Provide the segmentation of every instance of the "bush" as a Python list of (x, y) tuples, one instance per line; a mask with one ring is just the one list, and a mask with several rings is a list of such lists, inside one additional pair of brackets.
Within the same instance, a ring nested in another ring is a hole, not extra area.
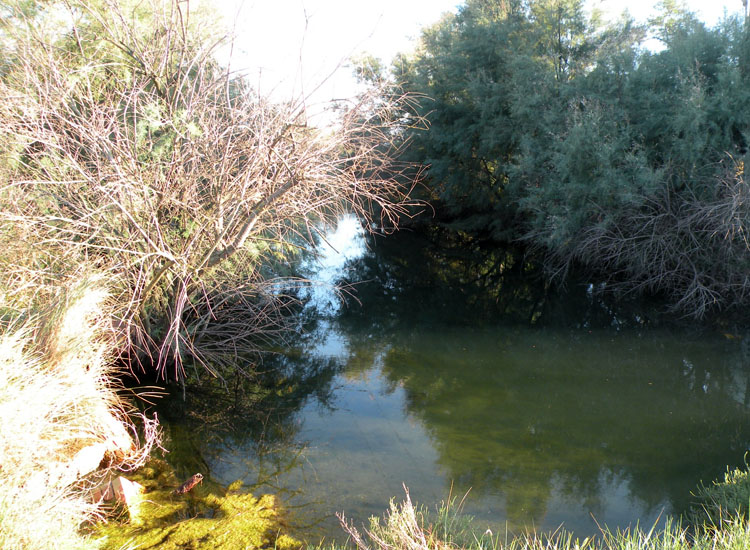
[[(374, 93), (353, 99), (332, 128), (317, 130), (307, 116), (305, 98), (274, 104), (217, 62), (215, 54), (224, 38), (207, 32), (209, 16), (179, 1), (125, 2), (105, 0), (96, 2), (51, 2), (51, 8), (2, 23), (0, 30), (12, 48), (11, 60), (0, 78), (0, 169), (9, 182), (0, 189), (2, 233), (7, 241), (19, 241), (38, 249), (34, 269), (39, 273), (70, 272), (72, 266), (90, 263), (110, 274), (120, 286), (113, 289), (122, 306), (121, 326), (132, 347), (153, 360), (161, 376), (184, 379), (183, 361), (189, 358), (210, 368), (215, 376), (237, 363), (237, 356), (252, 354), (282, 329), (279, 284), (261, 269), (271, 261), (283, 262), (304, 243), (312, 243), (318, 225), (335, 219), (343, 210), (385, 218), (385, 227), (392, 227), (404, 211), (405, 189), (398, 178), (401, 168), (392, 161), (394, 134), (401, 122), (389, 115), (396, 103), (404, 107), (409, 98), (380, 101)], [(68, 12), (63, 32), (48, 33), (45, 23), (50, 17)], [(4, 262), (11, 271), (25, 262), (21, 249)]]

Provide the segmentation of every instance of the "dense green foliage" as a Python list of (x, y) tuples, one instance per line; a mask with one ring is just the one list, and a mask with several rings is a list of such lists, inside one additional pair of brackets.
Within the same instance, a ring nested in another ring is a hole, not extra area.
[[(714, 308), (743, 303), (750, 287), (746, 274), (750, 261), (746, 238), (749, 216), (744, 166), (750, 127), (748, 26), (735, 16), (710, 29), (674, 2), (663, 2), (661, 15), (644, 27), (625, 17), (609, 26), (584, 11), (582, 0), (470, 0), (458, 12), (424, 30), (417, 50), (393, 60), (393, 77), (408, 90), (424, 94), (423, 113), (430, 121), (430, 131), (411, 133), (410, 157), (428, 165), (428, 192), (442, 224), (477, 238), (508, 243), (521, 241), (543, 254), (552, 273), (566, 273), (572, 266), (585, 267), (590, 275), (611, 281), (608, 287), (667, 294), (677, 310), (700, 316)], [(657, 35), (661, 49), (645, 49), (643, 42)]]

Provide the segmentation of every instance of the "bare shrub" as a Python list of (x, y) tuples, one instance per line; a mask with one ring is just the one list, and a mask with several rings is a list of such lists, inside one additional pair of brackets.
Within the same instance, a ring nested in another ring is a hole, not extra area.
[[(228, 363), (226, 357), (258, 350), (258, 338), (282, 329), (277, 285), (268, 285), (259, 268), (270, 259), (284, 260), (298, 246), (311, 243), (319, 224), (333, 221), (342, 211), (353, 211), (363, 218), (381, 216), (383, 226), (394, 227), (406, 210), (405, 166), (394, 164), (403, 119), (393, 113), (407, 111), (412, 99), (405, 95), (386, 101), (374, 90), (345, 106), (336, 125), (323, 129), (313, 127), (307, 117), (304, 99), (273, 104), (215, 62), (215, 54), (223, 39), (200, 35), (201, 22), (183, 1), (154, 1), (126, 8), (126, 3), (107, 0), (100, 4), (69, 2), (71, 24), (66, 35), (49, 40), (30, 19), (22, 31), (10, 26), (17, 60), (0, 84), (0, 92), (6, 99), (0, 107), (0, 156), (11, 169), (1, 192), (4, 206), (0, 219), (5, 235), (23, 234), (27, 242), (46, 251), (33, 269), (48, 268), (73, 253), (72, 263), (84, 261), (111, 273), (121, 292), (120, 324), (131, 348), (152, 357), (163, 377), (183, 378), (183, 360), (188, 356), (206, 365)], [(218, 356), (199, 344), (219, 335), (224, 350)]]

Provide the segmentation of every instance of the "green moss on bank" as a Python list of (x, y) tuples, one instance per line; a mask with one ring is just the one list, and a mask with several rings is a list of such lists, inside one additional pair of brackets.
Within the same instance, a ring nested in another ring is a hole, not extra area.
[(175, 495), (174, 490), (179, 483), (172, 469), (163, 461), (155, 459), (130, 478), (146, 487), (138, 518), (127, 522), (113, 521), (96, 527), (95, 536), (104, 538), (103, 548), (119, 549), (125, 545), (143, 550), (154, 549), (166, 550), (175, 549), (185, 550), (216, 549), (250, 549), (273, 548), (280, 550), (300, 549), (300, 542), (282, 533), (284, 529), (284, 517), (276, 498), (271, 495), (255, 497), (251, 494), (240, 492), (241, 482), (234, 483), (225, 491), (212, 486), (198, 486), (186, 495)]

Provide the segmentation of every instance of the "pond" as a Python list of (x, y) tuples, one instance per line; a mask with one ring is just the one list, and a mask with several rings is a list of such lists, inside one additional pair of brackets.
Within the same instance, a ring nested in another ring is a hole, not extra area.
[[(305, 327), (290, 350), (263, 361), (261, 368), (277, 374), (278, 387), (266, 408), (246, 409), (200, 396), (184, 405), (169, 404), (163, 416), (174, 463), (186, 475), (202, 470), (209, 482), (226, 485), (240, 478), (256, 493), (277, 492), (290, 508), (295, 533), (316, 544), (319, 539), (344, 539), (334, 513), (343, 512), (358, 524), (385, 511), (391, 498), (401, 499), (407, 485), (413, 500), (431, 506), (453, 495), (464, 499), (464, 511), (474, 516), (482, 528), (552, 530), (561, 525), (583, 537), (607, 527), (649, 526), (687, 508), (699, 481), (708, 483), (743, 461), (750, 442), (750, 346), (738, 331), (708, 332), (669, 326), (637, 304), (614, 304), (598, 297), (591, 285), (578, 285), (562, 293), (536, 281), (529, 267), (492, 252), (479, 262), (460, 242), (449, 252), (435, 250), (425, 238), (406, 232), (365, 242), (354, 219), (344, 219), (309, 268), (318, 280), (356, 282), (354, 290), (337, 296), (326, 283), (308, 289)], [(179, 407), (202, 408), (202, 423), (189, 422)]]

